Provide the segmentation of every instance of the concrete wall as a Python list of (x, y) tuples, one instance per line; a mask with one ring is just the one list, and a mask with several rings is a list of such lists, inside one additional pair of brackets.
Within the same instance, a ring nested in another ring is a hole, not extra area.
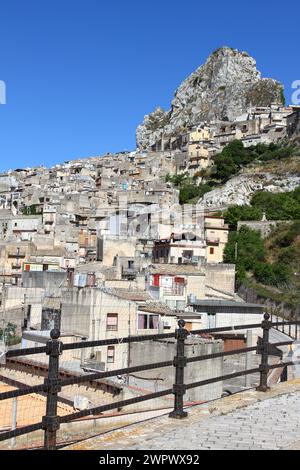
[[(173, 360), (176, 352), (176, 344), (173, 339), (168, 341), (151, 341), (139, 343), (133, 343), (131, 346), (131, 365), (138, 365)], [(223, 375), (223, 358), (215, 359), (188, 364), (185, 370), (185, 384)], [(197, 338), (188, 338), (186, 341), (185, 353), (186, 357), (192, 357), (220, 352), (223, 351), (223, 341), (219, 340), (209, 340)], [(209, 400), (218, 398), (222, 395), (223, 389), (222, 381), (214, 384), (188, 390), (185, 396), (185, 402), (196, 402)], [(175, 369), (173, 366), (135, 374), (142, 378), (152, 379), (152, 384), (156, 381), (159, 386), (163, 388), (168, 388), (173, 386), (175, 377)], [(145, 387), (145, 380), (143, 382)], [(147, 381), (149, 386), (150, 382)]]
[(203, 276), (194, 276), (190, 275), (186, 277), (187, 281), (186, 290), (186, 294), (187, 298), (190, 294), (195, 294), (197, 298), (200, 299), (205, 297), (205, 288), (206, 278), (203, 274)]
[(49, 296), (60, 293), (60, 289), (66, 284), (67, 280), (67, 272), (37, 272), (31, 271), (33, 272), (23, 272), (22, 275), (23, 286), (29, 288), (41, 288), (45, 290), (45, 295)]
[[(100, 258), (98, 257), (99, 261), (102, 256), (102, 258), (103, 264), (107, 266), (112, 266), (116, 256), (135, 257), (135, 246), (136, 240), (131, 238), (132, 239), (128, 239), (117, 237), (115, 238), (105, 238), (98, 240), (98, 253), (102, 251)], [(104, 247), (101, 250), (100, 246)]]
[(51, 249), (54, 245), (54, 234), (50, 234), (48, 235), (44, 234), (34, 233), (32, 237), (32, 240), (37, 249), (41, 250), (46, 249), (48, 250), (51, 246)]
[(206, 285), (225, 291), (225, 292), (234, 294), (235, 290), (235, 266), (227, 264), (205, 264), (206, 281)]
[[(207, 328), (232, 327), (232, 326), (252, 324), (261, 324), (262, 320), (262, 314), (232, 313), (216, 313), (216, 315), (208, 315), (205, 313), (201, 314), (203, 324), (202, 328), (206, 329)], [(258, 337), (262, 335), (262, 328), (252, 329), (252, 344), (254, 347), (257, 343)], [(246, 329), (244, 330), (238, 330), (236, 334), (246, 334)]]
[(9, 322), (17, 324), (18, 328), (21, 328), (23, 321), (30, 305), (30, 323), (33, 327), (39, 325), (41, 321), (42, 303), (44, 296), (44, 290), (41, 289), (7, 286), (2, 292), (2, 312), (0, 313), (0, 317)]
[[(64, 290), (62, 296), (61, 325), (62, 332), (80, 334), (90, 340), (107, 339), (122, 337), (127, 337), (129, 334), (134, 335), (137, 331), (137, 304), (106, 293), (100, 289), (94, 288), (86, 288), (80, 289), (75, 288)], [(107, 355), (108, 347), (106, 346), (85, 350), (85, 357), (87, 360), (91, 353), (97, 353), (100, 358), (99, 362), (105, 362), (105, 370), (112, 370), (120, 368), (127, 367), (127, 362), (128, 344), (120, 344), (115, 346), (115, 359), (114, 363), (107, 363)], [(118, 327), (117, 331), (107, 331), (106, 322), (108, 313), (114, 313), (118, 314)]]
[(276, 227), (281, 224), (289, 224), (292, 222), (286, 221), (242, 221), (238, 222), (238, 231), (240, 230), (242, 226), (246, 226), (252, 230), (259, 231), (261, 234), (262, 238), (267, 238)]

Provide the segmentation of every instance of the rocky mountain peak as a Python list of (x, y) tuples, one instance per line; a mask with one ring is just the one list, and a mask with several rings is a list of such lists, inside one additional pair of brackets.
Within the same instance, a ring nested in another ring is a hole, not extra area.
[(176, 135), (191, 126), (202, 122), (223, 121), (231, 121), (246, 111), (249, 106), (267, 106), (273, 102), (282, 102), (282, 95), (283, 86), (275, 80), (261, 77), (261, 73), (257, 69), (255, 59), (245, 52), (225, 46), (218, 49), (211, 54), (205, 64), (201, 66), (186, 79), (179, 87), (176, 92), (169, 111), (165, 112), (160, 108), (145, 117), (143, 122), (137, 129), (136, 135), (138, 148), (147, 148), (161, 138), (161, 135)]

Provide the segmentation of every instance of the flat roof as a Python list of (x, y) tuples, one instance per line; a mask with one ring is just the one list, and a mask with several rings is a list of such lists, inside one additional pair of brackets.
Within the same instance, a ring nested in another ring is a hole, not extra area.
[(260, 304), (249, 303), (245, 302), (238, 302), (226, 300), (197, 300), (189, 305), (193, 306), (195, 311), (199, 312), (215, 314), (216, 313), (231, 313), (233, 314), (238, 313), (263, 314), (264, 306)]

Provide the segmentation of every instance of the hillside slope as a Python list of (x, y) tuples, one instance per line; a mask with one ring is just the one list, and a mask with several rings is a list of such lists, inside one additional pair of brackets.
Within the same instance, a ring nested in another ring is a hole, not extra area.
[(292, 191), (300, 185), (300, 156), (296, 156), (280, 161), (275, 161), (264, 163), (256, 162), (247, 166), (240, 171), (238, 175), (231, 178), (224, 184), (207, 193), (198, 201), (198, 205), (207, 208), (223, 208), (232, 205), (245, 205), (250, 204), (251, 199), (254, 194), (259, 191), (280, 192), (287, 192)]
[(263, 240), (259, 234), (245, 226), (241, 228), (240, 232), (231, 232), (229, 242), (226, 248), (225, 259), (226, 262), (235, 262), (237, 269), (237, 285), (247, 297), (247, 290), (250, 290), (252, 294), (251, 300), (256, 300), (253, 296), (253, 292), (263, 301), (272, 302), (278, 305), (283, 305), (292, 315), (300, 312), (300, 220), (292, 222), (286, 222), (281, 224), (271, 233), (269, 237)]

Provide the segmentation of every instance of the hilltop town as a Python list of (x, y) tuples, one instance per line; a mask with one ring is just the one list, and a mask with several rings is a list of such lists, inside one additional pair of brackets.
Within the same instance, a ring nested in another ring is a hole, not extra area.
[[(217, 155), (231, 142), (240, 141), (246, 150), (257, 146), (286, 145), (290, 138), (300, 132), (300, 107), (284, 105), (281, 84), (270, 79), (261, 79), (255, 68), (255, 61), (246, 54), (224, 47), (210, 58), (206, 68), (196, 72), (179, 88), (170, 113), (157, 108), (137, 130), (137, 150), (73, 160), (50, 167), (19, 168), (0, 174), (0, 315), (2, 332), (8, 331), (10, 344), (36, 344), (56, 326), (64, 337), (91, 340), (174, 330), (180, 317), (187, 321), (187, 329), (215, 326), (216, 314), (223, 314), (225, 323), (246, 321), (255, 316), (261, 320), (262, 307), (247, 303), (236, 293), (236, 272), (234, 264), (224, 263), (224, 253), (230, 229), (221, 212), (231, 205), (248, 203), (248, 196), (261, 188), (274, 193), (295, 190), (300, 184), (299, 173), (278, 175), (259, 184), (248, 175), (235, 175), (189, 204), (182, 204), (179, 186), (174, 183), (174, 177), (188, 177), (196, 187), (207, 183)], [(123, 367), (131, 362), (127, 348), (108, 346), (91, 352), (88, 357), (78, 358), (77, 370), (111, 370)], [(196, 94), (188, 87), (202, 87), (213, 61), (221, 61), (222, 67), (209, 79), (214, 83), (201, 102), (199, 88)], [(242, 93), (243, 80), (236, 82), (240, 67), (244, 69), (246, 87)], [(222, 113), (212, 112), (223, 102)], [(236, 95), (245, 97), (236, 103)], [(235, 312), (239, 312), (236, 320), (231, 319)], [(210, 113), (203, 111), (208, 105)]]

